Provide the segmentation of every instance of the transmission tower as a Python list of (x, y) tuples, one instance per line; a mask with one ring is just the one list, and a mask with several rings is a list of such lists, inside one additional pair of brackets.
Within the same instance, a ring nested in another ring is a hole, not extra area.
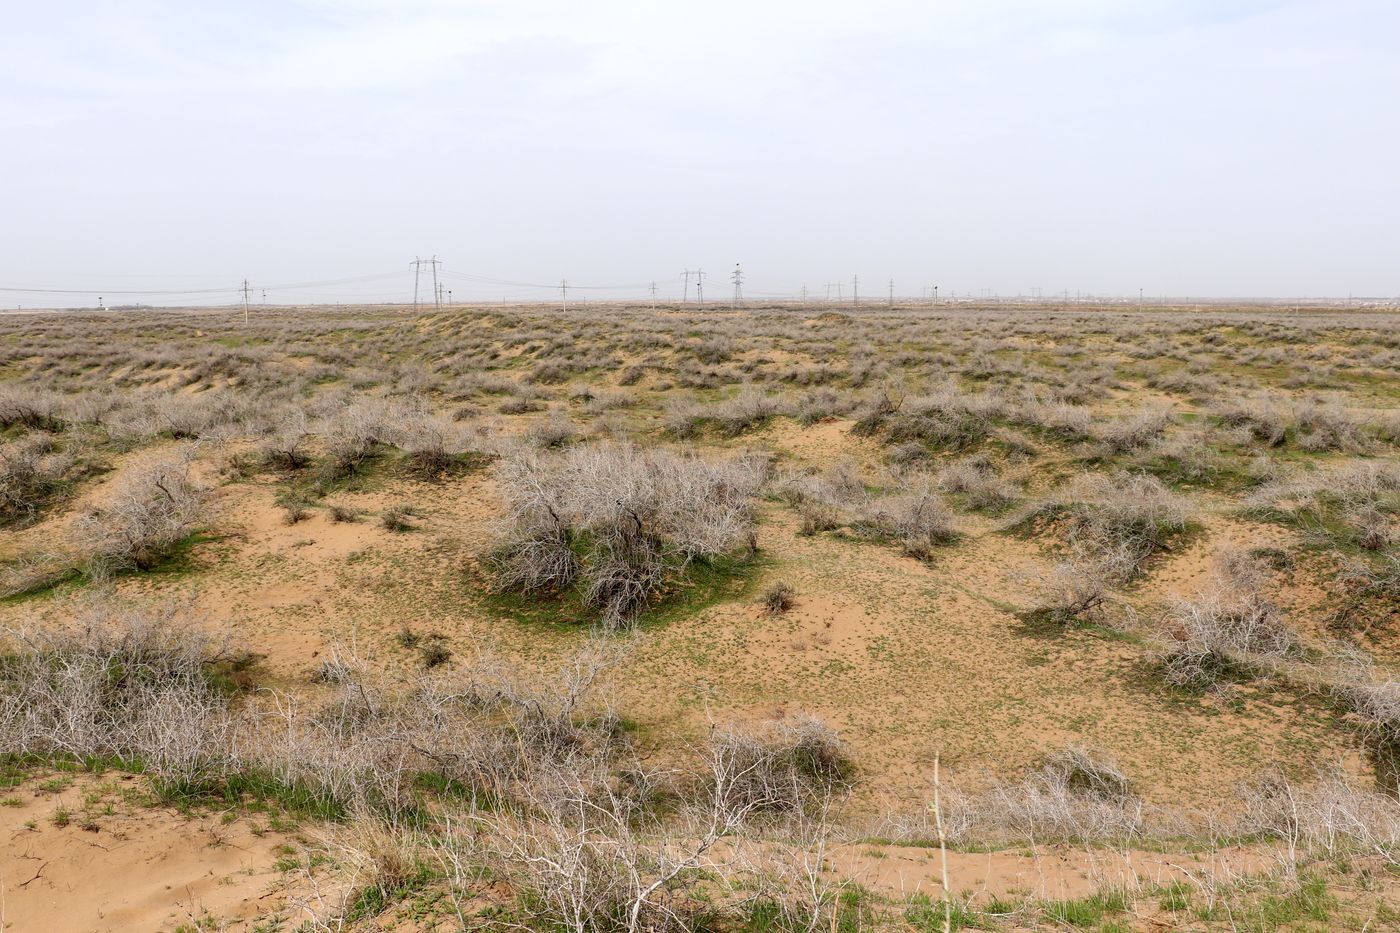
[(567, 295), (568, 285), (566, 279), (561, 279), (561, 283), (560, 288), (562, 297), (563, 311), (567, 312), (568, 308), (567, 301)]
[(243, 281), (241, 290), (242, 294), (242, 301), (244, 313), (245, 324), (249, 323), (250, 297), (250, 287), (246, 277)]
[(705, 276), (703, 269), (698, 269), (694, 272), (697, 282), (696, 286), (697, 290), (697, 301), (699, 306), (703, 308), (703, 280)]
[(417, 258), (409, 264), (415, 269), (414, 306), (414, 311), (417, 312), (419, 308), (419, 299), (421, 270), (424, 265), (430, 266), (431, 270), (433, 290), (436, 306), (441, 307), (441, 296), (438, 286), (438, 267), (442, 262), (435, 255), (427, 260)]
[(889, 282), (889, 308), (894, 309), (894, 281), (892, 277)]
[(853, 275), (853, 307), (858, 308), (858, 275)]
[(689, 303), (688, 302), (690, 276), (697, 274), (697, 270), (693, 270), (685, 269), (682, 274), (684, 281), (683, 302)]
[(655, 281), (650, 282), (651, 303), (651, 307), (654, 312), (656, 309), (656, 304), (657, 286)]
[(742, 273), (740, 264), (736, 262), (735, 268), (731, 276), (731, 278), (734, 284), (733, 305), (736, 308), (741, 305), (743, 300), (742, 291)]

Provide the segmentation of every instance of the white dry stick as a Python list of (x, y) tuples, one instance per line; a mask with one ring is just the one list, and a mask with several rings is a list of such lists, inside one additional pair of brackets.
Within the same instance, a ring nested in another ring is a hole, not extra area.
[(945, 831), (941, 813), (940, 753), (936, 751), (934, 762), (934, 785), (933, 808), (940, 852), (941, 866), (941, 880), (943, 889), (944, 913), (943, 933), (951, 933), (952, 927), (951, 904), (951, 894), (949, 881)]

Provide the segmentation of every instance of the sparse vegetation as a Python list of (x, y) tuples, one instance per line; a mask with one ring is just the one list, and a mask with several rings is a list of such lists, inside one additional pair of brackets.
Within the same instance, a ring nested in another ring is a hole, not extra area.
[[(1199, 925), (1200, 929), (1379, 928), (1400, 918), (1390, 881), (1400, 837), (1392, 793), (1400, 766), (1397, 405), (1400, 353), (1390, 312), (1333, 309), (1028, 307), (962, 302), (859, 312), (755, 302), (741, 311), (502, 307), (431, 311), (265, 309), (245, 326), (221, 310), (0, 317), (0, 784), (17, 832), (105, 833), (125, 818), (87, 800), (105, 769), (127, 772), (129, 798), (289, 839), (269, 903), (308, 929), (398, 927), (708, 931), (915, 930)], [(919, 874), (920, 896), (883, 878), (890, 866)], [(987, 861), (1020, 882), (980, 889)], [(1049, 867), (1105, 881), (1065, 889)], [(938, 811), (929, 808), (933, 759), (942, 763)], [(949, 850), (950, 887), (941, 888), (939, 841)]]

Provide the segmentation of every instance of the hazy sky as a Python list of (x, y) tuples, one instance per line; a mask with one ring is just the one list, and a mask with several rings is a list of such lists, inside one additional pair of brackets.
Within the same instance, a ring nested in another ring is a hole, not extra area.
[[(863, 292), (913, 294), (937, 282), (944, 292), (1090, 292), (1292, 296), (1400, 294), (1400, 4), (1390, 0), (918, 0), (640, 2), (580, 0), (401, 0), (10, 2), (0, 24), (0, 286), (112, 289), (225, 287), (247, 275), (254, 287), (394, 273), (395, 278), (270, 293), (279, 300), (409, 299), (413, 255), (442, 255), (447, 271), (509, 282), (620, 286), (637, 295), (654, 279), (663, 295), (679, 293), (682, 268), (705, 267), (710, 295), (723, 295), (735, 261), (742, 261), (750, 294), (811, 291), (860, 275)], [(546, 289), (453, 279), (454, 298), (549, 297)], [(89, 304), (91, 297), (4, 294), (0, 305)]]

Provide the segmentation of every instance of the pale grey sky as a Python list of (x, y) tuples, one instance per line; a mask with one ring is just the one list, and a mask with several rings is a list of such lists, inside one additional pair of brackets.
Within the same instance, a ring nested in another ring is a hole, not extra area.
[[(886, 0), (668, 3), (633, 0), (296, 0), (37, 2), (8, 1), (0, 28), (0, 286), (125, 290), (225, 287), (247, 276), (255, 287), (393, 273), (396, 277), (270, 293), (276, 300), (407, 299), (410, 258), (438, 253), (451, 273), (519, 283), (626, 286), (593, 294), (680, 294), (679, 270), (704, 266), (717, 297), (741, 260), (750, 294), (787, 293), (861, 276), (862, 291), (916, 295), (928, 284), (959, 292), (1062, 292), (1300, 296), (1400, 293), (1400, 4), (1390, 0)], [(453, 278), (454, 298), (549, 297), (547, 289)], [(0, 306), (87, 304), (93, 297), (2, 293)]]

